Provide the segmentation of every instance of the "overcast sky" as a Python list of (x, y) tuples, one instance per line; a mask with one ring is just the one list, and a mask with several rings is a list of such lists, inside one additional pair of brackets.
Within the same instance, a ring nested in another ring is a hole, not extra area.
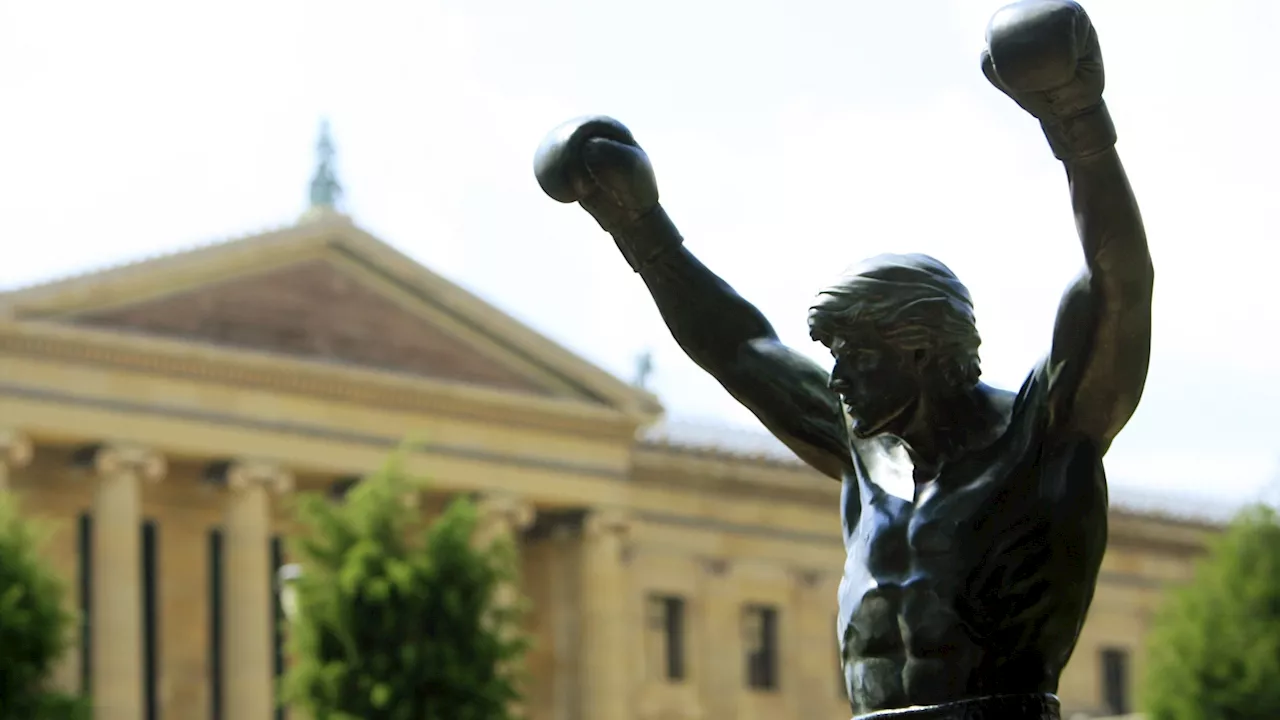
[[(769, 315), (783, 339), (829, 363), (807, 337), (804, 315), (815, 290), (858, 259), (889, 250), (926, 252), (949, 264), (971, 288), (977, 306), (986, 380), (1014, 389), (1047, 347), (1059, 294), (1082, 265), (1062, 173), (1033, 120), (987, 84), (977, 65), (985, 24), (999, 1), (725, 0), (429, 0), (353, 3), (295, 0), (0, 2), (0, 285), (12, 286), (289, 223), (304, 209), (318, 119), (331, 118), (351, 215), (373, 233), (595, 362), (626, 377), (645, 348), (655, 352), (653, 386), (674, 416), (748, 424), (752, 419), (683, 356), (610, 239), (579, 209), (546, 199), (531, 176), (531, 155), (547, 129), (576, 114), (609, 113), (629, 125), (655, 163), (664, 202), (693, 251)], [(1170, 3), (1160, 0), (1103, 0), (1087, 6), (1100, 33), (1120, 147), (1145, 215), (1157, 273), (1154, 355), (1143, 405), (1107, 459), (1113, 483), (1245, 499), (1273, 481), (1280, 466), (1280, 379), (1275, 302), (1280, 235), (1280, 58), (1280, 3), (1264, 0)]]

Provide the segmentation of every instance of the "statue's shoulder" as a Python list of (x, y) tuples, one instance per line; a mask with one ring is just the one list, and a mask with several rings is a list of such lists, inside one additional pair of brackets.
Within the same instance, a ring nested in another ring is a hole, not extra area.
[(990, 402), (1004, 419), (991, 444), (977, 454), (989, 462), (997, 462), (997, 458), (1008, 458), (1032, 452), (1053, 434), (1050, 382), (1047, 363), (1041, 361), (1029, 372), (1020, 388), (1015, 392), (997, 388), (987, 387), (987, 394)]
[(1050, 409), (1051, 388), (1053, 387), (1055, 374), (1047, 357), (1036, 363), (1028, 374), (1017, 392), (1001, 391), (1006, 394), (1011, 422), (1043, 422), (1048, 416)]
[(1021, 417), (1023, 422), (1032, 425), (1043, 440), (1051, 440), (1061, 434), (1065, 427), (1070, 408), (1071, 391), (1078, 368), (1070, 367), (1067, 363), (1060, 361), (1056, 363), (1048, 356), (1035, 365), (1027, 377), (1015, 400), (1015, 416)]

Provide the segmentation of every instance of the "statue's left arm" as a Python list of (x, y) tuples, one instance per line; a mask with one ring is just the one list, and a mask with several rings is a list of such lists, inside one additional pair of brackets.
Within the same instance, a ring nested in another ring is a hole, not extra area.
[(1097, 155), (1065, 163), (1078, 231), (1084, 249), (1086, 268), (1064, 294), (1058, 314), (1049, 361), (1049, 373), (1055, 381), (1052, 391), (1057, 427), (1096, 439), (1104, 452), (1135, 411), (1145, 384), (1150, 354), (1153, 271), (1142, 220), (1117, 152), (1113, 148)]
[(1135, 411), (1145, 384), (1150, 353), (1153, 269), (1140, 212), (1115, 147), (1116, 133), (1102, 95), (1104, 75), (1097, 35), (1084, 9), (1070, 0), (1022, 0), (997, 11), (989, 27), (983, 69), (989, 80), (1040, 121), (1051, 147), (1066, 169), (1076, 223), (1085, 258), (1085, 269), (1067, 291), (1060, 306), (1048, 363), (1052, 422), (1058, 430), (1093, 438), (1104, 452)]

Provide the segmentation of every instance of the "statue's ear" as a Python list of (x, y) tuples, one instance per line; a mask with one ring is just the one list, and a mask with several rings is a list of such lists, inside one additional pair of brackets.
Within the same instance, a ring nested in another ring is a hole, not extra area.
[(964, 365), (959, 359), (953, 356), (946, 359), (938, 363), (937, 371), (948, 388), (961, 388), (967, 384), (967, 378)]
[(929, 367), (934, 361), (935, 357), (934, 352), (926, 348), (917, 348), (911, 352), (911, 360), (918, 377), (924, 378), (928, 376), (929, 372)]

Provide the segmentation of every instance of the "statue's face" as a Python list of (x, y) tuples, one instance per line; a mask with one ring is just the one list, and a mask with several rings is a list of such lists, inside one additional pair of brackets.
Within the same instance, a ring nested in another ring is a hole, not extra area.
[(835, 360), (830, 381), (830, 388), (839, 394), (854, 421), (852, 433), (860, 439), (882, 434), (901, 434), (922, 391), (922, 382), (917, 359), (885, 341), (870, 327), (824, 340)]

